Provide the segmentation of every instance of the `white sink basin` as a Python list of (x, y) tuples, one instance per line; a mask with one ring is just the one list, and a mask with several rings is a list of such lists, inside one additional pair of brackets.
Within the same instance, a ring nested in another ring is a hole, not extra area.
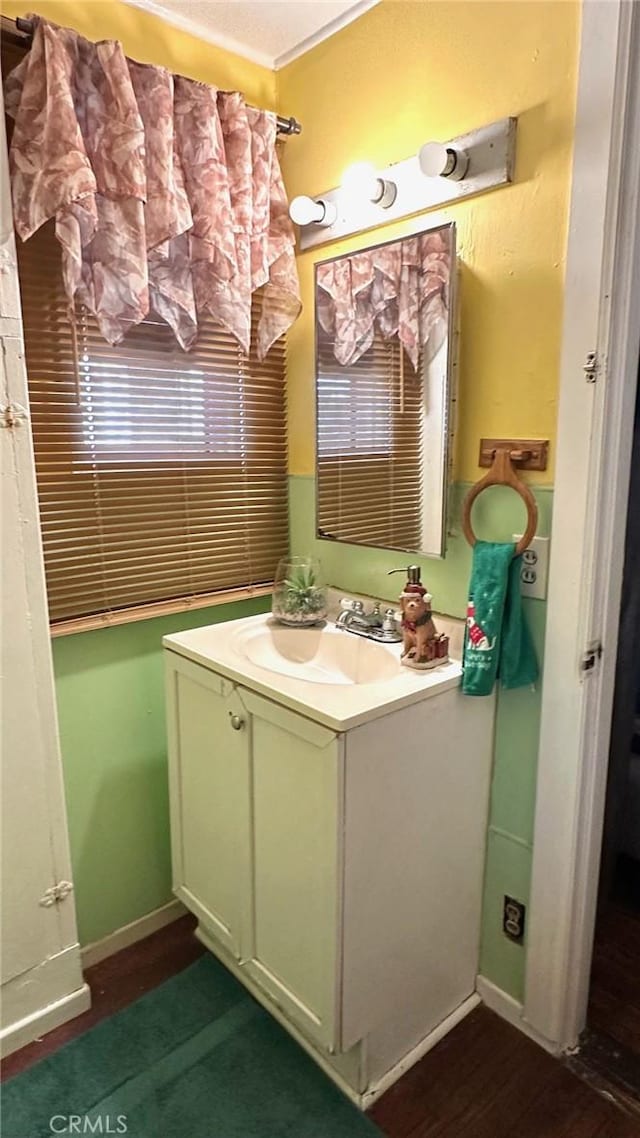
[(321, 628), (288, 628), (273, 622), (241, 632), (233, 643), (236, 650), (253, 664), (281, 675), (318, 684), (343, 685), (358, 685), (374, 683), (397, 676), (401, 665), (397, 655), (386, 646), (328, 626)]
[(270, 616), (263, 614), (193, 629), (163, 638), (165, 647), (197, 663), (203, 664), (242, 689), (250, 689), (338, 732), (342, 732), (437, 693), (460, 685), (461, 666), (453, 661), (428, 671), (419, 671), (400, 665), (401, 644), (387, 645), (374, 642), (336, 628), (330, 624), (318, 629), (290, 629), (276, 624)]

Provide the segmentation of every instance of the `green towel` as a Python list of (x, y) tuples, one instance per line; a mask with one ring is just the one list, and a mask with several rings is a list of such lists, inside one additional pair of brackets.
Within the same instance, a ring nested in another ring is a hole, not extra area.
[(483, 696), (492, 692), (497, 677), (504, 687), (510, 689), (533, 684), (538, 677), (538, 666), (530, 634), (524, 618), (520, 587), (521, 557), (515, 557), (515, 543), (492, 543), (477, 541), (473, 549), (473, 561), (467, 612), (463, 666), (462, 690), (465, 694)]

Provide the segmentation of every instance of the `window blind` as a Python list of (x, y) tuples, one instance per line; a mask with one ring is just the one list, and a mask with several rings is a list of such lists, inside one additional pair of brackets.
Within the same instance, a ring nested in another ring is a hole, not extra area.
[[(30, 402), (51, 624), (90, 615), (111, 614), (162, 601), (183, 601), (185, 607), (219, 591), (268, 584), (287, 545), (285, 405), (285, 346), (280, 340), (261, 364), (253, 351), (246, 357), (231, 336), (212, 320), (204, 321), (196, 348), (184, 354), (166, 325), (152, 317), (130, 332), (121, 345), (112, 348), (103, 340), (91, 315), (81, 312), (71, 321), (62, 284), (58, 246), (51, 223), (18, 249)], [(261, 298), (257, 295), (252, 314), (253, 335), (260, 315)]]
[(407, 549), (421, 549), (423, 410), (423, 386), (420, 367), (416, 375), (398, 342), (377, 337), (369, 350), (353, 365), (342, 366), (336, 361), (330, 339), (319, 332), (317, 350), (318, 525), (321, 536), (357, 544)]

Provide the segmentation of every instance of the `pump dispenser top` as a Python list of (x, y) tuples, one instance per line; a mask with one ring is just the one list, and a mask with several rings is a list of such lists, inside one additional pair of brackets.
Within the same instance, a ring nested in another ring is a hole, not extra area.
[(395, 569), (388, 571), (388, 575), (406, 571), (407, 579), (405, 590), (407, 592), (407, 586), (413, 585), (422, 587), (421, 578), (421, 568), (417, 565), (410, 565), (404, 569), (404, 567)]

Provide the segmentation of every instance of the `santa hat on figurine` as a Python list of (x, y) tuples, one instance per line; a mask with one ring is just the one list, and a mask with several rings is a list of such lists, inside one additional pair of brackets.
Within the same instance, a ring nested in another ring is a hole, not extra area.
[(422, 584), (418, 583), (407, 582), (401, 595), (400, 594), (400, 599), (406, 599), (418, 596), (421, 597), (428, 605), (432, 600), (432, 596)]

